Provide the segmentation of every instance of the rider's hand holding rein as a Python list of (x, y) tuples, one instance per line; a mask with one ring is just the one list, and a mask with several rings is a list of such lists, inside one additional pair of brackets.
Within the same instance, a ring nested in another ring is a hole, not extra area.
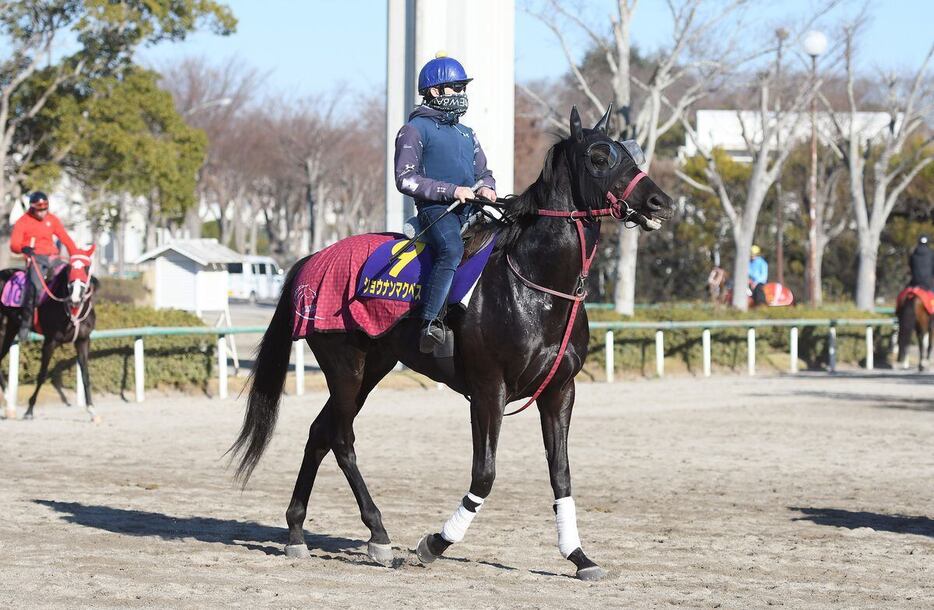
[(491, 202), (496, 202), (497, 198), (497, 195), (494, 189), (484, 186), (477, 191), (478, 196), (487, 200)]

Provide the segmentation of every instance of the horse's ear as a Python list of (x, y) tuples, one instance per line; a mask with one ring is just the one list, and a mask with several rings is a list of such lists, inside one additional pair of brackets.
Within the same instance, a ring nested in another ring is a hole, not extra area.
[(575, 104), (572, 108), (570, 115), (570, 132), (572, 137), (579, 142), (583, 140), (583, 130), (580, 116)]
[(603, 134), (607, 134), (608, 130), (609, 120), (612, 110), (613, 105), (612, 100), (608, 106), (607, 110), (601, 119), (597, 122), (593, 128), (594, 130), (602, 132)]

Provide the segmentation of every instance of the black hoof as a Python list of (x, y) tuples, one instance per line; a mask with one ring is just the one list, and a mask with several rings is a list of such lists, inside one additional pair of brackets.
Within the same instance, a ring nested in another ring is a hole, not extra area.
[(380, 544), (369, 541), (367, 549), (368, 556), (376, 563), (385, 567), (393, 567), (394, 563), (394, 555), (392, 549), (391, 544)]
[(35, 418), (34, 417), (33, 413), (29, 412), (28, 412), (23, 415), (23, 420), (32, 420)]
[(568, 556), (568, 560), (575, 564), (577, 568), (576, 577), (583, 581), (600, 581), (607, 577), (607, 571), (600, 567), (588, 558), (584, 553), (581, 548), (578, 548)]
[(292, 558), (306, 558), (310, 557), (310, 553), (306, 544), (302, 543), (303, 544), (291, 544), (285, 546), (285, 556)]
[(424, 565), (430, 564), (440, 557), (451, 544), (442, 538), (439, 533), (427, 534), (422, 537), (416, 548), (416, 555), (419, 561)]

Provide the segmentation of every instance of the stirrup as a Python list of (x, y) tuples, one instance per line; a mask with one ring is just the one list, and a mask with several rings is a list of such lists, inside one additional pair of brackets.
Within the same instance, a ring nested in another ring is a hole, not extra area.
[(427, 322), (423, 327), (420, 333), (419, 349), (423, 353), (433, 353), (436, 348), (445, 343), (446, 330), (442, 321), (436, 318)]

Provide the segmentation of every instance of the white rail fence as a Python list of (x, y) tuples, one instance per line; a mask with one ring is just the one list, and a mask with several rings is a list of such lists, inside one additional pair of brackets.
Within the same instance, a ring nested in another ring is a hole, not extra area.
[[(665, 331), (695, 329), (702, 330), (702, 348), (703, 376), (711, 376), (711, 329), (747, 328), (747, 371), (749, 375), (756, 375), (756, 328), (788, 327), (790, 334), (790, 374), (798, 371), (798, 347), (799, 327), (827, 327), (829, 340), (829, 371), (836, 369), (836, 328), (843, 326), (864, 326), (866, 335), (866, 369), (871, 370), (874, 365), (873, 328), (879, 326), (895, 326), (896, 322), (893, 318), (870, 319), (688, 321), (646, 322), (590, 322), (591, 331), (605, 329), (606, 369), (606, 382), (613, 382), (615, 375), (615, 332), (640, 329), (655, 330), (656, 375), (664, 377), (665, 357)], [(216, 337), (218, 384), (217, 398), (224, 399), (229, 396), (227, 336), (239, 334), (262, 334), (267, 329), (263, 326), (218, 328), (198, 327), (151, 327), (94, 331), (91, 337), (97, 339), (133, 337), (135, 401), (145, 401), (145, 337), (208, 335)], [(20, 361), (19, 345), (14, 343), (9, 352), (9, 371), (6, 395), (6, 417), (13, 418), (16, 414)], [(294, 342), (295, 395), (302, 395), (305, 389), (305, 341)], [(76, 366), (76, 403), (83, 407), (86, 401), (80, 367)], [(41, 339), (38, 335), (32, 334), (31, 339)]]
[(789, 329), (789, 373), (798, 373), (799, 329), (803, 327), (826, 327), (828, 334), (828, 371), (835, 372), (837, 361), (837, 327), (865, 327), (865, 339), (866, 351), (865, 368), (871, 371), (874, 367), (874, 327), (897, 327), (897, 321), (893, 318), (876, 318), (872, 319), (811, 319), (683, 321), (613, 322), (594, 321), (590, 323), (591, 330), (606, 330), (605, 341), (606, 381), (612, 383), (615, 377), (615, 339), (614, 332), (632, 330), (655, 330), (655, 348), (656, 376), (664, 377), (665, 347), (664, 331), (687, 330), (701, 330), (702, 370), (705, 377), (711, 376), (711, 329), (746, 329), (747, 374), (753, 377), (756, 373), (756, 328), (785, 327)]

